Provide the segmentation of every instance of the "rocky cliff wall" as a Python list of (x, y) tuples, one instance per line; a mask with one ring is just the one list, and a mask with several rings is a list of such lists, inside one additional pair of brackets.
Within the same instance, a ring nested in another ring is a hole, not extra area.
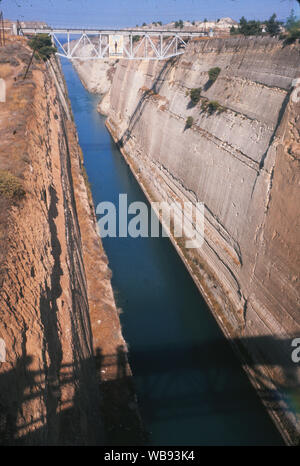
[[(196, 250), (185, 250), (183, 241), (173, 238), (173, 242), (226, 335), (236, 342), (247, 372), (288, 443), (299, 442), (299, 391), (300, 379), (299, 366), (291, 362), (291, 339), (300, 335), (299, 256), (299, 128), (299, 112), (300, 104), (291, 100), (291, 86), (293, 79), (299, 77), (300, 54), (299, 45), (285, 46), (276, 39), (266, 37), (217, 39), (191, 42), (183, 56), (167, 61), (120, 61), (116, 66), (111, 88), (100, 103), (99, 110), (108, 115), (107, 126), (150, 200), (205, 202), (205, 235), (203, 248)], [(190, 100), (190, 89), (202, 87), (200, 101), (194, 106)], [(218, 66), (222, 71), (214, 83), (209, 82), (208, 69)], [(220, 106), (218, 111), (209, 111), (209, 101), (217, 101)], [(189, 116), (193, 118), (192, 128), (187, 129), (186, 121)]]
[[(138, 443), (140, 436), (140, 427), (135, 398), (130, 381), (131, 374), (126, 357), (126, 344), (123, 339), (110, 281), (107, 259), (96, 230), (94, 208), (87, 184), (82, 156), (60, 65), (56, 60), (42, 64), (34, 60), (27, 78), (22, 79), (31, 54), (24, 40), (9, 44), (0, 50), (0, 74), (7, 82), (7, 101), (0, 104), (0, 248), (1, 254), (0, 275), (1, 279), (0, 300), (0, 337), (7, 351), (0, 364), (0, 444), (107, 444), (115, 442)], [(117, 377), (122, 372), (122, 381)]]
[[(116, 66), (119, 61), (118, 59), (105, 59), (101, 61), (101, 66), (99, 66), (98, 60), (86, 60), (74, 59), (73, 64), (83, 84), (89, 92), (104, 95), (110, 90)], [(94, 47), (99, 46), (96, 44), (86, 44), (83, 46), (79, 43), (79, 39), (71, 42), (71, 46), (76, 56), (81, 56), (91, 54), (94, 52)]]

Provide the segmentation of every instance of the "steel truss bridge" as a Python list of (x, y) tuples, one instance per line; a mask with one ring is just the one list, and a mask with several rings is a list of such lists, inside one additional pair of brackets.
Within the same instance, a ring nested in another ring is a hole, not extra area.
[[(57, 55), (71, 60), (75, 59), (88, 60), (114, 58), (123, 58), (133, 60), (163, 60), (183, 54), (189, 40), (196, 37), (207, 36), (209, 32), (196, 32), (167, 30), (134, 30), (114, 29), (108, 30), (86, 29), (43, 28), (39, 29), (25, 28), (20, 28), (17, 33), (25, 35), (50, 34), (53, 43), (58, 49)], [(114, 50), (111, 44), (110, 37), (113, 41), (115, 37), (122, 37), (122, 45), (120, 49)]]

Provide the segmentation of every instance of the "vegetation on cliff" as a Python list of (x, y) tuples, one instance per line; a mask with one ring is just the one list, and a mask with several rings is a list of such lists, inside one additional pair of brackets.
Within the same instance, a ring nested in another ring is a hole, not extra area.
[(192, 126), (194, 122), (194, 121), (193, 117), (189, 116), (186, 121), (185, 129), (190, 129)]
[(218, 101), (214, 100), (210, 101), (205, 99), (202, 103), (201, 106), (202, 111), (207, 112), (210, 114), (214, 113), (215, 112), (221, 113), (227, 110), (226, 109), (226, 108), (221, 105)]
[(212, 83), (215, 82), (219, 75), (221, 71), (222, 70), (218, 67), (212, 67), (214, 68), (210, 68), (208, 72), (209, 76), (209, 79)]
[(297, 19), (294, 13), (294, 10), (291, 10), (290, 16), (287, 18), (286, 25), (287, 34), (288, 35), (284, 36), (285, 42), (287, 44), (289, 44), (294, 43), (298, 38), (300, 41), (300, 20), (297, 21)]
[(11, 172), (1, 170), (0, 173), (0, 196), (4, 196), (6, 198), (11, 200), (16, 199), (20, 199), (25, 196), (25, 191), (19, 179), (15, 176), (10, 173)]
[[(240, 20), (238, 27), (232, 26), (230, 30), (231, 35), (240, 34), (247, 36), (256, 35), (265, 35), (278, 36), (285, 41), (285, 45), (293, 43), (298, 39), (300, 39), (300, 22), (296, 17), (292, 8), (290, 15), (287, 19), (285, 23), (278, 21), (275, 13), (267, 20), (263, 21), (249, 20), (249, 21), (243, 16)], [(285, 32), (282, 32), (282, 28), (283, 24), (285, 28)]]
[(199, 88), (194, 88), (190, 90), (190, 96), (191, 102), (194, 106), (195, 105), (199, 102), (201, 95), (202, 88), (201, 87)]
[(44, 61), (48, 60), (56, 51), (57, 49), (52, 44), (50, 36), (47, 34), (39, 34), (34, 37), (28, 42), (29, 46), (34, 50), (37, 58), (41, 58)]
[(232, 34), (241, 34), (246, 36), (257, 35), (261, 34), (266, 33), (272, 36), (279, 35), (281, 30), (281, 26), (283, 23), (277, 20), (277, 16), (274, 12), (273, 15), (269, 19), (264, 21), (250, 20), (249, 21), (243, 16), (240, 20), (239, 25), (237, 28), (233, 26), (231, 27), (230, 32)]

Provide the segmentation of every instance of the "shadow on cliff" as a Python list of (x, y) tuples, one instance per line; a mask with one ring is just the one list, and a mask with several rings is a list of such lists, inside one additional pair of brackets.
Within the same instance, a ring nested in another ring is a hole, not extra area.
[[(30, 369), (32, 357), (25, 355), (17, 361), (14, 368), (0, 375), (0, 444), (5, 445), (17, 444), (122, 445), (136, 445), (147, 442), (138, 416), (135, 395), (137, 391), (142, 411), (142, 417), (146, 424), (153, 423), (175, 422), (181, 419), (196, 418), (204, 424), (207, 417), (244, 415), (247, 423), (255, 412), (261, 413), (253, 419), (262, 424), (275, 443), (282, 443), (281, 438), (268, 416), (261, 406), (261, 402), (233, 352), (231, 345), (222, 337), (216, 340), (182, 347), (173, 344), (130, 352), (130, 362), (134, 375), (134, 381), (129, 371), (126, 350), (120, 346), (115, 354), (103, 355), (99, 347), (94, 358), (83, 359), (79, 368), (71, 364), (60, 364), (59, 390), (66, 395), (58, 402), (50, 420), (46, 412), (38, 412), (39, 400), (45, 398), (48, 393), (44, 383), (47, 373)], [(245, 356), (248, 365), (254, 372), (260, 384), (259, 393), (262, 400), (277, 409), (279, 398), (279, 392), (270, 387), (270, 380), (265, 372), (261, 372), (260, 365), (265, 364), (268, 369), (280, 369), (282, 381), (278, 388), (290, 396), (291, 411), (300, 409), (299, 384), (296, 375), (296, 366), (289, 357), (283, 357), (291, 348), (291, 340), (278, 340), (270, 336), (235, 339), (233, 343), (239, 347), (247, 345), (248, 351)], [(90, 373), (94, 373), (101, 399), (96, 407), (87, 395), (85, 386), (90, 383)], [(22, 425), (22, 413), (28, 403), (36, 403), (36, 418), (28, 425)], [(262, 348), (269, 359), (262, 361), (260, 356)], [(54, 427), (57, 432), (55, 443), (51, 431)], [(257, 356), (255, 360), (249, 356), (248, 352)], [(73, 395), (70, 386), (76, 387)]]
[(128, 127), (124, 133), (121, 137), (117, 142), (118, 147), (122, 148), (130, 138), (133, 130), (140, 119), (144, 110), (147, 99), (149, 97), (153, 94), (158, 94), (164, 82), (172, 68), (176, 64), (177, 58), (172, 57), (165, 62), (156, 78), (153, 83), (152, 87), (143, 93), (142, 96), (130, 118), (129, 122)]
[[(56, 433), (55, 424), (55, 415), (60, 398), (60, 385), (59, 376), (61, 367), (62, 355), (62, 348), (59, 334), (57, 314), (58, 310), (57, 301), (63, 291), (60, 284), (60, 279), (63, 273), (60, 265), (61, 247), (57, 234), (55, 219), (58, 215), (57, 208), (57, 196), (54, 188), (51, 185), (49, 189), (50, 203), (48, 213), (48, 220), (51, 237), (51, 251), (54, 263), (50, 277), (50, 284), (44, 283), (44, 289), (41, 293), (40, 302), (40, 314), (44, 332), (43, 349), (42, 351), (46, 383), (46, 389), (43, 396), (46, 408), (47, 423), (49, 427), (49, 432), (53, 437), (54, 442)], [(47, 360), (47, 352), (50, 360), (49, 364)]]
[[(34, 358), (25, 354), (16, 360), (14, 367), (6, 372), (0, 373), (0, 445), (138, 445), (145, 442), (145, 434), (141, 426), (141, 421), (138, 413), (132, 379), (128, 365), (127, 354), (121, 345), (116, 354), (103, 356), (100, 348), (97, 349), (95, 357), (86, 358), (75, 364), (60, 364), (59, 389), (60, 396), (57, 403), (52, 405), (51, 417), (49, 417), (47, 401), (49, 390), (47, 386), (48, 370), (35, 370), (31, 368)], [(90, 390), (98, 390), (98, 404), (94, 405), (94, 397)], [(26, 411), (30, 411), (32, 420), (28, 422), (24, 421)], [(109, 371), (109, 380), (102, 380), (102, 374)], [(0, 369), (5, 368), (5, 363), (0, 364)], [(41, 400), (46, 401), (43, 409)]]

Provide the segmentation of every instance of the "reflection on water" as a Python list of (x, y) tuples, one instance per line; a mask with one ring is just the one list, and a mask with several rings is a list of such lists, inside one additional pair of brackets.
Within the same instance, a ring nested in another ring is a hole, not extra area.
[[(129, 354), (141, 411), (153, 445), (281, 444), (282, 440), (245, 375), (238, 361), (170, 242), (167, 238), (107, 238), (103, 240), (113, 274), (112, 281), (118, 303), (123, 310), (121, 317), (124, 335), (129, 345)], [(97, 97), (89, 94), (83, 87), (69, 62), (63, 61), (63, 67), (90, 182), (95, 204), (105, 200), (118, 203), (119, 193), (128, 193), (128, 203), (135, 201), (148, 202), (117, 148), (111, 139), (104, 125), (104, 118), (97, 113)]]

